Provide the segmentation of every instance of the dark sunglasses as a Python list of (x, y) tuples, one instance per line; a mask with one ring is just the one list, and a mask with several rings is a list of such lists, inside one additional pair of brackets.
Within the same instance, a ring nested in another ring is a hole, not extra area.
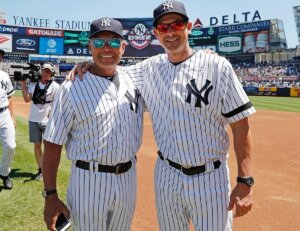
[(156, 28), (159, 33), (166, 33), (169, 29), (174, 30), (181, 30), (185, 29), (187, 22), (188, 21), (177, 21), (179, 22), (175, 22), (168, 24), (157, 24)]
[(120, 48), (122, 41), (122, 39), (118, 38), (105, 39), (99, 38), (93, 38), (91, 39), (92, 45), (96, 48), (102, 48), (106, 43), (112, 48)]

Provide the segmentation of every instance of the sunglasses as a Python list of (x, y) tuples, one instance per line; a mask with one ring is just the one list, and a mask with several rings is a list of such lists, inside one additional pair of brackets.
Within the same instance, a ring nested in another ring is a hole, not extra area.
[(168, 24), (158, 24), (156, 27), (157, 31), (160, 33), (164, 33), (168, 32), (169, 29), (174, 30), (181, 30), (185, 29), (187, 22), (185, 21), (177, 21), (179, 22), (175, 22)]
[(122, 39), (118, 38), (105, 39), (99, 38), (95, 38), (91, 39), (91, 40), (93, 47), (98, 48), (102, 48), (106, 43), (112, 48), (120, 48), (122, 41)]

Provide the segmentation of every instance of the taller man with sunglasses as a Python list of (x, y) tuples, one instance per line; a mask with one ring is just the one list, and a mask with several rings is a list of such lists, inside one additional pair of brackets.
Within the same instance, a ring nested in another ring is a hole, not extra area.
[[(61, 87), (44, 137), (46, 141), (43, 161), (44, 181), (45, 190), (43, 192), (45, 199), (45, 221), (49, 229), (55, 230), (55, 225), (58, 215), (62, 213), (71, 218), (73, 230), (99, 230), (122, 231), (130, 230), (136, 202), (136, 155), (141, 143), (144, 103), (128, 74), (115, 70), (124, 52), (125, 46), (122, 33), (123, 27), (119, 21), (109, 18), (101, 18), (91, 22), (89, 48), (93, 57), (94, 65), (85, 75), (84, 81), (64, 82)], [(63, 143), (66, 145), (67, 158), (73, 161), (67, 196), (67, 206), (59, 199), (56, 184), (56, 178)]]
[[(154, 11), (154, 33), (166, 53), (152, 57), (125, 69), (130, 75), (143, 96), (152, 119), (153, 128), (157, 145), (159, 149), (155, 172), (156, 204), (160, 231), (187, 231), (191, 220), (196, 231), (223, 231), (232, 229), (232, 217), (231, 210), (236, 206), (235, 217), (246, 215), (252, 208), (252, 192), (251, 187), (254, 182), (251, 173), (252, 142), (248, 118), (255, 110), (244, 91), (230, 64), (225, 58), (200, 51), (195, 51), (189, 46), (188, 35), (191, 31), (192, 27), (183, 4), (176, 1), (166, 1), (158, 6)], [(226, 130), (231, 126), (238, 169), (237, 174), (237, 182), (230, 195), (230, 182), (228, 165), (227, 161), (229, 156), (229, 137)], [(89, 68), (80, 66), (76, 70), (80, 72)]]
[[(253, 183), (250, 167), (251, 163), (252, 143), (249, 126), (248, 117), (256, 111), (244, 91), (230, 64), (225, 58), (201, 51), (195, 51), (189, 46), (188, 35), (191, 31), (192, 27), (183, 4), (176, 1), (166, 1), (154, 9), (153, 16), (154, 33), (166, 53), (152, 57), (127, 69), (144, 98), (152, 119), (155, 138), (159, 149), (155, 172), (155, 181), (156, 203), (160, 231), (187, 231), (191, 221), (197, 231), (220, 231), (232, 229), (232, 216), (230, 211), (236, 206), (235, 216), (242, 216), (252, 209), (252, 196), (251, 187)], [(229, 125), (231, 127), (234, 143), (234, 148), (238, 163), (237, 182), (230, 195), (230, 181), (227, 161), (229, 154), (229, 137), (226, 130)]]

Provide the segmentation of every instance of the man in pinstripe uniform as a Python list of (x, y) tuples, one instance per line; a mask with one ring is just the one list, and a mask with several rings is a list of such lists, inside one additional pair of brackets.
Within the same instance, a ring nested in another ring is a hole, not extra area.
[[(130, 229), (136, 202), (136, 155), (141, 143), (144, 103), (128, 74), (115, 70), (120, 60), (125, 48), (122, 31), (123, 27), (119, 21), (109, 18), (100, 18), (91, 23), (89, 48), (95, 64), (85, 75), (84, 81), (64, 82), (61, 88), (54, 106), (48, 126), (44, 137), (46, 141), (45, 150), (43, 161), (45, 209), (45, 221), (49, 229), (54, 230), (58, 215), (62, 213), (71, 218), (73, 230), (98, 230), (125, 231)], [(66, 144), (67, 158), (73, 161), (67, 196), (67, 207), (59, 200), (56, 188), (56, 177), (63, 143)]]
[[(158, 6), (154, 11), (154, 33), (165, 50), (166, 54), (157, 55), (135, 65), (126, 68), (143, 97), (151, 116), (156, 142), (159, 148), (155, 172), (155, 180), (156, 202), (160, 231), (182, 231), (189, 230), (190, 220), (197, 231), (204, 230), (232, 230), (232, 217), (231, 210), (236, 206), (235, 217), (246, 215), (251, 210), (252, 204), (252, 192), (251, 187), (254, 183), (251, 172), (252, 141), (248, 119), (255, 111), (236, 76), (230, 63), (224, 58), (201, 51), (195, 51), (189, 46), (188, 35), (191, 31), (192, 27), (183, 4), (176, 1), (166, 1)], [(229, 138), (226, 130), (229, 125), (232, 131), (238, 168), (237, 176), (237, 183), (230, 195), (230, 186), (229, 171), (227, 161), (229, 154)], [(76, 69), (81, 73), (81, 65)]]
[[(16, 145), (15, 140), (15, 123), (13, 109), (13, 104), (11, 96), (15, 93), (9, 75), (5, 72), (0, 69), (0, 140), (2, 147), (2, 158), (0, 164), (0, 178), (2, 179), (4, 187), (8, 189), (12, 189), (13, 184), (9, 176), (11, 163), (12, 163), (14, 155)], [(0, 63), (5, 53), (4, 51), (0, 49)]]

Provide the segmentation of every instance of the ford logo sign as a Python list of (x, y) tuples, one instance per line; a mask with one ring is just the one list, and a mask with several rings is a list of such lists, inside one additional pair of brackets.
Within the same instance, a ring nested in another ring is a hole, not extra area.
[(35, 45), (37, 43), (33, 40), (29, 39), (19, 39), (15, 42), (19, 45), (22, 46), (30, 47)]

